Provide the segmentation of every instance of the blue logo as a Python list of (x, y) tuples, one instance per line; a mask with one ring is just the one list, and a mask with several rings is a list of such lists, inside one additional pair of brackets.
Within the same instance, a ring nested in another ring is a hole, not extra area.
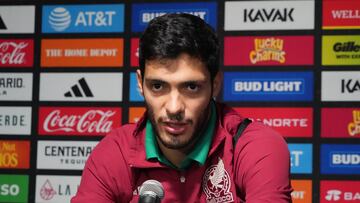
[(135, 101), (133, 102), (140, 101), (144, 101), (144, 99), (142, 95), (140, 93), (138, 89), (136, 74), (137, 73), (130, 73), (130, 89), (129, 93), (130, 101)]
[(214, 2), (197, 2), (195, 3), (154, 3), (132, 4), (132, 32), (142, 32), (146, 28), (148, 23), (154, 18), (163, 15), (167, 13), (187, 13), (198, 16), (204, 20), (216, 30), (217, 24), (217, 4)]
[(224, 75), (224, 101), (311, 101), (313, 98), (313, 72), (226, 72)]
[(112, 32), (124, 32), (124, 4), (98, 4), (96, 5), (48, 5), (43, 7), (42, 26), (42, 33), (92, 33), (103, 32), (107, 33)]
[(291, 164), (291, 174), (308, 174), (312, 173), (312, 144), (288, 144), (289, 152), (290, 150)]
[(321, 144), (321, 173), (324, 174), (360, 174), (360, 145), (348, 144)]

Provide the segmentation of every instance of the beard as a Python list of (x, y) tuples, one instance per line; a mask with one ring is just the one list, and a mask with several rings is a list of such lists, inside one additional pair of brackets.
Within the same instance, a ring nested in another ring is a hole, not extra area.
[[(211, 99), (205, 109), (198, 114), (199, 116), (196, 118), (197, 122), (191, 119), (184, 119), (180, 112), (179, 115), (173, 115), (166, 117), (159, 117), (156, 121), (154, 112), (152, 107), (145, 101), (145, 103), (147, 110), (147, 115), (152, 125), (156, 135), (157, 139), (167, 148), (175, 150), (187, 149), (193, 145), (202, 134), (205, 128), (205, 126), (208, 121), (210, 113), (210, 109)], [(183, 140), (179, 138), (179, 135), (174, 135), (167, 133), (163, 136), (167, 136), (169, 139), (165, 140), (159, 133), (159, 125), (165, 120), (173, 120), (176, 119), (179, 121), (185, 120), (185, 122), (189, 123), (194, 130), (192, 134), (187, 139)], [(194, 124), (195, 122), (195, 126), (193, 126)]]

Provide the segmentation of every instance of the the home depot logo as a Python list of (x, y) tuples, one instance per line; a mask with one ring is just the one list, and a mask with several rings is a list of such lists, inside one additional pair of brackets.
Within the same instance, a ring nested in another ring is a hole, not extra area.
[(43, 39), (41, 43), (41, 66), (44, 67), (123, 67), (123, 39), (117, 38), (97, 38), (95, 39)]

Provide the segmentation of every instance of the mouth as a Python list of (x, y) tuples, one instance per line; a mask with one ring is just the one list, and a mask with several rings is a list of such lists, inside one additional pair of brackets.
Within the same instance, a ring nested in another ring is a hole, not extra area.
[(188, 124), (189, 123), (183, 122), (175, 122), (169, 121), (171, 122), (163, 122), (163, 126), (165, 131), (170, 134), (175, 135), (177, 135), (184, 134), (187, 128)]

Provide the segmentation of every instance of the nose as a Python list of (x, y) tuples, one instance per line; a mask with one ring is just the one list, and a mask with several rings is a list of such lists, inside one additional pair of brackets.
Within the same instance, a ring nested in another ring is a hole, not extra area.
[(172, 91), (168, 98), (166, 102), (166, 112), (170, 118), (176, 116), (176, 118), (183, 117), (184, 110), (185, 108), (185, 104), (182, 97), (181, 96), (178, 91)]

